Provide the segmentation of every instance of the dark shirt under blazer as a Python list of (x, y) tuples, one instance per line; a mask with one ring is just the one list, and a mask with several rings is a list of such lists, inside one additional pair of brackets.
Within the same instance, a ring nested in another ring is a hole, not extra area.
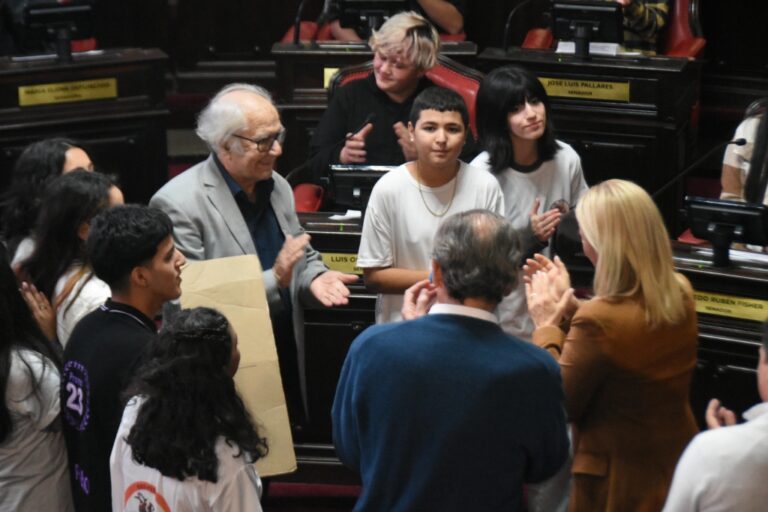
[[(177, 247), (188, 259), (197, 261), (250, 254), (256, 255), (257, 251), (251, 233), (231, 191), (217, 168), (214, 158), (211, 157), (187, 170), (164, 185), (150, 200), (150, 206), (158, 207), (169, 215), (174, 224), (174, 239)], [(304, 351), (303, 306), (322, 307), (311, 292), (310, 285), (313, 279), (329, 269), (322, 263), (321, 255), (308, 244), (304, 256), (294, 267), (290, 288), (290, 298), (299, 372), (301, 392), (306, 404), (306, 383), (304, 367)], [(277, 173), (273, 171), (274, 188), (268, 199), (283, 235), (290, 234), (294, 236), (303, 232), (296, 213), (292, 190), (287, 181)], [(280, 289), (271, 268), (264, 268), (263, 281), (271, 314), (281, 310), (283, 305)]]

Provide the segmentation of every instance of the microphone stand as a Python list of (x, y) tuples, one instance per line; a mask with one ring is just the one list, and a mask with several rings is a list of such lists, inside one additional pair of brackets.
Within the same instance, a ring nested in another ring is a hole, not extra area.
[(322, 10), (316, 21), (317, 29), (313, 35), (311, 39), (310, 44), (312, 48), (317, 48), (317, 38), (321, 28), (323, 24), (325, 24), (329, 16), (331, 0), (325, 0)]
[(296, 47), (300, 47), (300, 35), (301, 19), (303, 12), (304, 6), (307, 0), (301, 0), (298, 7), (294, 23), (294, 28), (293, 43)]
[(502, 46), (504, 53), (507, 53), (509, 46), (509, 37), (511, 29), (511, 23), (515, 15), (520, 9), (530, 3), (533, 0), (523, 0), (512, 9), (509, 14), (506, 21), (504, 33), (503, 38), (503, 42)]

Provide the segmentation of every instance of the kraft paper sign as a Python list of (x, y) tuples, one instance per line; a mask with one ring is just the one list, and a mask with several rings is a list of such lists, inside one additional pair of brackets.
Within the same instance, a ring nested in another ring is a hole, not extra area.
[(183, 308), (202, 306), (214, 308), (226, 316), (238, 336), (238, 345), (241, 355), (240, 366), (234, 378), (239, 393), (259, 428), (260, 435), (267, 438), (269, 454), (256, 462), (256, 467), (261, 477), (288, 473), (296, 470), (297, 465), (272, 328), (262, 277), (262, 269), (258, 258), (252, 255), (191, 262), (183, 269), (181, 304)]

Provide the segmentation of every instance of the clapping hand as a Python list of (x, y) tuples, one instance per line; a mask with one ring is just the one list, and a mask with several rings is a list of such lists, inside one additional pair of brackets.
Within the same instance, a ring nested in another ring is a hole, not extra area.
[(51, 341), (56, 340), (56, 316), (55, 311), (47, 297), (32, 284), (22, 281), (20, 291), (28, 307), (40, 329), (47, 339)]
[[(533, 259), (527, 259), (523, 267), (524, 273), (523, 279), (526, 284), (532, 283), (532, 276), (538, 272), (543, 272), (548, 276), (554, 297), (558, 300), (572, 287), (568, 270), (558, 255), (552, 260), (542, 254), (536, 253)], [(565, 319), (570, 319), (576, 311), (580, 304), (577, 298), (572, 294), (563, 313)]]
[(336, 271), (326, 271), (315, 278), (310, 285), (310, 290), (317, 300), (326, 307), (344, 305), (348, 304), (348, 299), (350, 292), (346, 285), (354, 283), (358, 280), (358, 276), (353, 274), (347, 274)]
[(295, 264), (304, 256), (306, 248), (310, 240), (310, 236), (305, 233), (296, 236), (286, 235), (284, 243), (273, 264), (272, 271), (280, 288), (287, 288), (290, 284)]
[(570, 304), (574, 300), (573, 289), (569, 288), (559, 295), (554, 278), (542, 269), (533, 274), (525, 284), (527, 302), (530, 315), (536, 327), (550, 326), (559, 326), (566, 315)]
[(712, 399), (709, 403), (705, 414), (705, 418), (708, 428), (711, 429), (734, 425), (736, 422), (736, 417), (734, 412), (722, 406), (718, 399)]
[(557, 208), (553, 208), (543, 213), (539, 214), (539, 210), (541, 205), (541, 200), (537, 197), (534, 201), (530, 214), (530, 222), (532, 231), (535, 237), (541, 242), (546, 242), (553, 236), (562, 216), (561, 210)]
[(402, 150), (406, 162), (416, 160), (417, 156), (415, 145), (411, 134), (402, 122), (398, 122), (393, 125), (393, 129), (398, 139), (398, 143)]

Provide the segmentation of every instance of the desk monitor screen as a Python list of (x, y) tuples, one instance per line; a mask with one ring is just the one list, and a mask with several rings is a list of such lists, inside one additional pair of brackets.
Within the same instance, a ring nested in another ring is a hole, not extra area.
[(390, 17), (399, 12), (407, 10), (408, 4), (407, 0), (340, 0), (340, 23), (343, 27), (367, 29), (369, 35), (371, 30), (378, 30), (383, 23)]
[(730, 262), (728, 253), (731, 243), (736, 242), (764, 246), (768, 245), (768, 207), (758, 204), (689, 196), (686, 200), (686, 208), (691, 231), (695, 237), (711, 241), (713, 248), (715, 266), (728, 266)]
[(395, 166), (369, 165), (331, 165), (330, 170), (331, 185), (334, 195), (334, 200), (337, 206), (364, 211), (366, 207), (373, 188), (377, 181), (385, 174), (396, 167)]
[(590, 41), (623, 44), (623, 13), (621, 5), (615, 2), (597, 1), (563, 0), (554, 0), (552, 10), (553, 35), (556, 39), (565, 40), (574, 40), (576, 44), (576, 55), (583, 57), (587, 56)]
[(26, 7), (24, 23), (27, 37), (35, 37), (42, 41), (48, 41), (54, 43), (59, 58), (65, 60), (71, 60), (71, 53), (70, 44), (72, 39), (84, 39), (92, 37), (93, 30), (92, 17), (92, 6), (87, 3), (59, 4), (55, 1), (35, 2)]

